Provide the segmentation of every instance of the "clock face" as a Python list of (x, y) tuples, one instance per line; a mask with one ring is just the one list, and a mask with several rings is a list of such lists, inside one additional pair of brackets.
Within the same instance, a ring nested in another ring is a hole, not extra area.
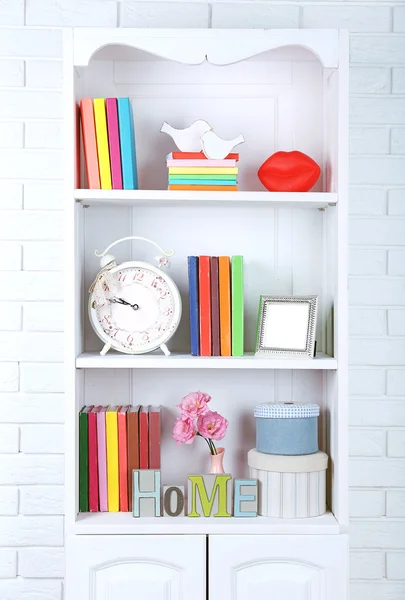
[(113, 268), (110, 273), (114, 280), (115, 286), (114, 293), (106, 289), (106, 301), (103, 305), (92, 304), (90, 314), (93, 326), (100, 337), (105, 341), (111, 344), (113, 348), (128, 353), (140, 354), (153, 350), (169, 339), (176, 329), (180, 319), (181, 307), (180, 295), (172, 280), (160, 270), (145, 263), (125, 263), (117, 267)]

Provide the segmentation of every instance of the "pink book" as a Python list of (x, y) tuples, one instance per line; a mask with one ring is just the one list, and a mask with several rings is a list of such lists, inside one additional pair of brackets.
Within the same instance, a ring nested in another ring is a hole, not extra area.
[(182, 160), (176, 159), (167, 159), (167, 166), (170, 167), (233, 167), (237, 167), (236, 161), (231, 159), (215, 160), (208, 159), (204, 160), (194, 160), (186, 159)]
[(89, 510), (92, 512), (98, 512), (99, 508), (99, 504), (98, 500), (99, 496), (98, 481), (98, 460), (97, 437), (97, 425), (96, 421), (97, 415), (101, 408), (100, 406), (92, 408), (88, 415), (88, 455), (89, 477)]
[(83, 140), (84, 153), (87, 177), (87, 181), (89, 189), (100, 189), (100, 182), (98, 160), (97, 146), (94, 116), (93, 103), (91, 98), (83, 98), (80, 103), (81, 124)]
[(117, 417), (118, 419), (118, 442), (119, 464), (119, 487), (120, 509), (121, 512), (128, 512), (128, 472), (127, 441), (127, 414), (129, 407), (127, 406), (121, 406), (118, 411)]
[(150, 406), (149, 409), (149, 469), (161, 469), (161, 406)]
[(123, 189), (121, 163), (120, 141), (119, 134), (118, 116), (117, 105), (117, 98), (106, 98), (106, 110), (108, 134), (110, 158), (112, 181), (112, 185), (113, 189)]
[(106, 412), (108, 407), (101, 407), (100, 411), (97, 414), (97, 431), (98, 453), (98, 469), (99, 491), (99, 508), (101, 512), (108, 512), (107, 482), (107, 474), (106, 451)]

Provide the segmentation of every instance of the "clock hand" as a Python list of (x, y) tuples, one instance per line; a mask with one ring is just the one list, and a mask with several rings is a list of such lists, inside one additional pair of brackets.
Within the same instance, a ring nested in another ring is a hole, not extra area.
[(132, 307), (132, 305), (128, 302), (121, 298), (111, 298), (110, 301), (111, 303), (115, 303), (123, 305), (127, 305)]
[(137, 310), (139, 309), (139, 305), (135, 303), (136, 304), (134, 304), (130, 306), (134, 309), (132, 310)]

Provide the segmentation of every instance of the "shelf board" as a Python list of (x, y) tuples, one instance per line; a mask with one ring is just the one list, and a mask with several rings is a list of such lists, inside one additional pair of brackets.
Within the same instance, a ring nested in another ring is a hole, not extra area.
[(196, 357), (189, 354), (173, 353), (168, 357), (158, 351), (150, 354), (138, 355), (130, 355), (111, 352), (102, 357), (98, 352), (87, 352), (78, 356), (76, 360), (76, 368), (122, 368), (167, 369), (269, 369), (320, 370), (337, 370), (337, 359), (320, 353), (313, 359), (276, 358), (260, 356), (256, 356), (252, 353), (247, 353), (242, 357)]
[(246, 191), (230, 192), (220, 192), (157, 190), (98, 190), (76, 189), (74, 194), (76, 201), (86, 206), (113, 206), (118, 207), (143, 206), (168, 207), (179, 206), (200, 206), (204, 205), (215, 206), (241, 206), (254, 203), (257, 205), (289, 208), (324, 208), (337, 203), (337, 193), (317, 193), (303, 192), (299, 193), (263, 192), (250, 192)]
[(300, 519), (280, 519), (264, 517), (250, 518), (214, 518), (165, 517), (155, 518), (134, 518), (131, 513), (79, 513), (74, 526), (74, 534), (115, 534), (119, 535), (150, 534), (284, 534), (340, 534), (340, 525), (330, 511), (319, 517)]

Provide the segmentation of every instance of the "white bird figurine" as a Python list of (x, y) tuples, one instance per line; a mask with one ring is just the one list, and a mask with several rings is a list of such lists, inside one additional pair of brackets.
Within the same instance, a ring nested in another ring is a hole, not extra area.
[(160, 131), (165, 133), (171, 136), (179, 150), (183, 152), (201, 152), (201, 136), (205, 133), (211, 130), (211, 126), (204, 120), (197, 120), (188, 127), (184, 129), (177, 129), (165, 122), (163, 124)]
[(242, 134), (238, 135), (234, 140), (225, 140), (219, 137), (214, 131), (211, 130), (204, 133), (201, 137), (202, 148), (204, 153), (207, 158), (217, 160), (224, 159), (232, 150), (236, 146), (244, 142), (244, 138)]

